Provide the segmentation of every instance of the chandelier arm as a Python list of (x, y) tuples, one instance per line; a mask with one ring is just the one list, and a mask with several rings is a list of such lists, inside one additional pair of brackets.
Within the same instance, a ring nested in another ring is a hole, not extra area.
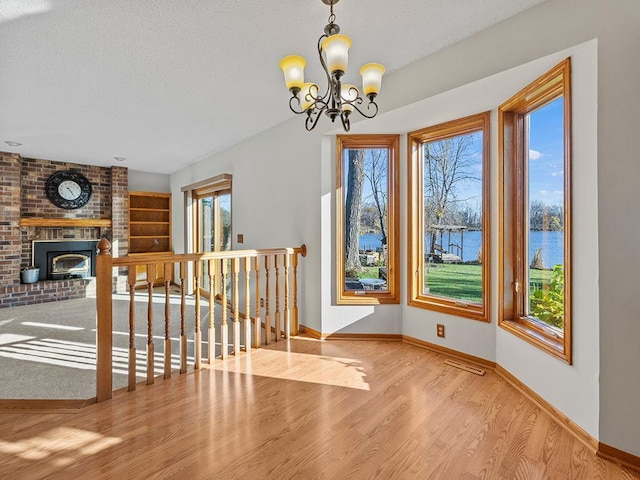
[(348, 116), (344, 111), (340, 116), (343, 127), (346, 132), (349, 132), (350, 128), (350, 121)]
[(298, 107), (301, 107), (300, 99), (295, 95), (292, 95), (289, 100), (289, 106), (292, 112), (296, 114), (301, 114), (305, 112), (304, 110), (298, 110), (295, 108), (296, 102)]
[(378, 106), (374, 101), (370, 101), (367, 105), (367, 110), (371, 110), (371, 106), (373, 106), (374, 110), (372, 114), (368, 114), (361, 110), (356, 103), (362, 103), (362, 99), (359, 97), (360, 102), (356, 102), (356, 101), (350, 103), (353, 107), (356, 110), (364, 117), (369, 119), (373, 118), (377, 115), (378, 111)]
[(329, 36), (326, 34), (324, 34), (319, 38), (317, 48), (320, 62), (327, 79), (327, 89), (323, 95), (322, 94), (322, 99), (325, 99), (330, 93), (332, 82), (331, 76), (329, 72), (325, 61), (322, 55), (322, 41)]
[(317, 124), (322, 112), (326, 109), (324, 108), (320, 109), (316, 109), (313, 111), (309, 111), (307, 117), (305, 121), (305, 127), (307, 131), (310, 131), (314, 129)]
[(329, 108), (327, 103), (324, 98), (314, 98), (314, 102), (310, 106), (314, 108), (312, 109), (321, 113), (328, 109)]

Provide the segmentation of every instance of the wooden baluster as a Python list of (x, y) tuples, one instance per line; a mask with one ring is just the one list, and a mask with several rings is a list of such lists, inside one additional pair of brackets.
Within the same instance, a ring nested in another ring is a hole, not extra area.
[(209, 258), (208, 263), (209, 293), (209, 317), (208, 340), (208, 363), (211, 364), (215, 361), (215, 328), (214, 321), (215, 299), (215, 261)]
[(250, 311), (251, 306), (250, 297), (250, 281), (251, 261), (251, 257), (245, 257), (244, 260), (245, 282), (245, 308), (244, 331), (244, 335), (245, 351), (250, 353), (251, 347), (251, 325), (252, 327)]
[(172, 275), (173, 263), (165, 263), (164, 268), (165, 303), (165, 329), (164, 362), (164, 378), (167, 379), (171, 378), (171, 353), (170, 322), (170, 311), (171, 307), (170, 300), (170, 287)]
[(147, 315), (147, 355), (146, 384), (150, 385), (154, 383), (154, 378), (155, 374), (154, 367), (154, 354), (153, 331), (153, 291), (154, 281), (156, 277), (156, 269), (154, 264), (148, 264), (146, 273), (147, 277), (148, 308)]
[(292, 314), (293, 318), (292, 323), (292, 335), (297, 336), (299, 328), (298, 309), (297, 303), (298, 289), (297, 273), (298, 259), (298, 254), (294, 253), (292, 257), (293, 273), (293, 305)]
[(194, 261), (195, 279), (195, 343), (194, 347), (195, 353), (194, 368), (198, 370), (201, 366), (201, 337), (200, 314), (200, 306), (201, 301), (200, 294), (200, 280), (202, 272), (202, 264), (200, 260)]
[(275, 341), (278, 342), (281, 337), (281, 323), (280, 300), (280, 295), (279, 268), (278, 255), (274, 255), (275, 273), (275, 303), (276, 307), (275, 314)]
[(222, 305), (221, 330), (221, 358), (226, 359), (229, 353), (228, 346), (228, 332), (227, 319), (228, 315), (227, 310), (227, 298), (226, 283), (228, 271), (227, 259), (221, 259), (221, 283), (222, 297), (221, 301)]
[(187, 372), (187, 350), (186, 323), (186, 286), (185, 282), (186, 278), (187, 263), (183, 260), (180, 264), (180, 283), (181, 303), (180, 310), (181, 320), (180, 327), (181, 331), (180, 336), (180, 373), (183, 374)]
[(270, 344), (271, 340), (271, 322), (269, 304), (270, 291), (269, 284), (269, 270), (270, 258), (267, 254), (265, 257), (265, 315), (265, 344)]
[(96, 286), (97, 327), (96, 390), (96, 397), (98, 402), (111, 399), (113, 382), (112, 375), (112, 352), (113, 340), (112, 315), (113, 309), (112, 298), (113, 288), (112, 279), (113, 275), (112, 258), (110, 251), (111, 245), (107, 238), (102, 238), (98, 243)]
[(233, 354), (238, 355), (240, 351), (240, 323), (239, 318), (240, 314), (239, 307), (239, 273), (240, 265), (239, 258), (232, 258), (233, 284)]
[(135, 336), (135, 298), (136, 270), (136, 266), (131, 265), (128, 269), (128, 283), (130, 300), (129, 311), (129, 347), (128, 370), (128, 390), (132, 391), (136, 389), (136, 359)]
[(253, 347), (258, 348), (261, 343), (261, 333), (262, 331), (260, 313), (260, 291), (259, 287), (260, 281), (260, 266), (259, 257), (256, 256), (254, 259), (255, 277), (255, 289), (254, 293), (255, 297), (255, 315), (253, 323), (254, 328), (253, 335)]
[(289, 304), (289, 278), (290, 256), (288, 253), (283, 256), (284, 268), (284, 335), (286, 339), (290, 338), (291, 334), (291, 314)]

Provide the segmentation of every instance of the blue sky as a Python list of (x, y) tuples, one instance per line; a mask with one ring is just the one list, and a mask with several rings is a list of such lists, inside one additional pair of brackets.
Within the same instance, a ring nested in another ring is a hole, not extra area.
[[(563, 98), (561, 97), (531, 113), (529, 117), (529, 161), (530, 201), (538, 200), (547, 205), (563, 205), (564, 163), (564, 131)], [(470, 180), (461, 183), (458, 195), (458, 200), (466, 200), (472, 206), (480, 206), (481, 192), (481, 183)], [(478, 178), (481, 178), (481, 143), (482, 135), (478, 133), (474, 139), (474, 146), (478, 160), (476, 167)]]
[(563, 205), (564, 157), (563, 98), (561, 97), (533, 112), (529, 116), (530, 126), (529, 135), (530, 139), (529, 152), (530, 200), (539, 200), (548, 205)]
[[(529, 163), (530, 201), (538, 200), (547, 205), (563, 205), (564, 163), (564, 155), (563, 98), (561, 97), (533, 112), (529, 116)], [(458, 200), (477, 208), (481, 206), (481, 182), (472, 180), (460, 182), (457, 196)], [(482, 133), (473, 134), (475, 155), (478, 161), (474, 168), (477, 172), (478, 180), (482, 175)], [(368, 199), (371, 195), (371, 188), (365, 180), (363, 199)], [(345, 150), (345, 168), (347, 164), (347, 152)], [(368, 151), (366, 161), (370, 161)]]

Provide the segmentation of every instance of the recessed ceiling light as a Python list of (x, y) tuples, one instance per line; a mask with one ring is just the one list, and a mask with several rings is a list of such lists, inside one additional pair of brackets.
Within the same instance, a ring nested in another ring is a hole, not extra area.
[(21, 143), (13, 141), (5, 141), (6, 144), (12, 147), (18, 147), (22, 145)]
[(126, 159), (125, 157), (113, 157), (116, 161), (120, 162), (124, 162)]

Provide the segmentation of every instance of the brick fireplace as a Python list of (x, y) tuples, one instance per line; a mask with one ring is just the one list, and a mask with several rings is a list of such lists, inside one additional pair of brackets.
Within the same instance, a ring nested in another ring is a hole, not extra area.
[[(128, 170), (122, 167), (101, 167), (36, 159), (23, 158), (18, 154), (0, 153), (0, 170), (2, 177), (0, 184), (0, 249), (0, 307), (6, 307), (84, 297), (95, 293), (95, 281), (94, 277), (49, 279), (41, 270), (40, 282), (29, 284), (20, 284), (20, 270), (35, 263), (32, 255), (33, 241), (96, 241), (105, 236), (114, 244), (114, 256), (126, 255), (127, 250)], [(49, 176), (58, 171), (72, 169), (78, 170), (92, 182), (93, 194), (88, 204), (76, 210), (65, 210), (57, 207), (48, 200), (44, 187)]]

